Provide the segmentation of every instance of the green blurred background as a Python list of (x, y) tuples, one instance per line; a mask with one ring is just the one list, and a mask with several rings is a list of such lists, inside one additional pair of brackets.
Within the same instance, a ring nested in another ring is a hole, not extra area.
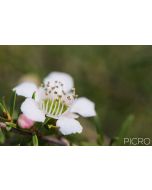
[[(112, 138), (118, 134), (120, 128), (127, 117), (131, 114), (135, 115), (135, 119), (132, 126), (129, 130), (127, 136), (130, 137), (148, 137), (152, 138), (152, 46), (0, 46), (0, 96), (4, 95), (9, 99), (10, 91), (17, 83), (25, 78), (32, 77), (36, 80), (42, 79), (52, 71), (62, 71), (71, 74), (75, 80), (76, 89), (79, 96), (85, 96), (87, 97), (96, 103), (96, 107), (100, 120), (100, 124), (104, 131), (105, 135)], [(83, 119), (82, 122), (84, 126), (84, 131), (82, 135), (86, 141), (94, 143), (97, 135), (95, 127), (93, 124), (91, 119), (87, 120)]]

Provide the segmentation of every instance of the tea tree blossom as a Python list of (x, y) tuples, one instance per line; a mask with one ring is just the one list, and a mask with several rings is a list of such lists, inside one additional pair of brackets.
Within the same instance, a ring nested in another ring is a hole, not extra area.
[(40, 87), (36, 87), (36, 85), (32, 83), (23, 83), (13, 89), (19, 95), (26, 97), (25, 101), (21, 104), (21, 110), (26, 117), (33, 121), (40, 122), (44, 122), (47, 117), (52, 118), (56, 120), (56, 125), (59, 129), (62, 134), (67, 135), (74, 133), (82, 133), (82, 127), (80, 123), (76, 120), (80, 115), (84, 117), (91, 117), (96, 115), (95, 108), (95, 104), (88, 99), (84, 97), (78, 98), (75, 92), (75, 88), (73, 88), (74, 84), (73, 80), (71, 76), (65, 73), (58, 72), (54, 72), (50, 74), (44, 79), (44, 83)]

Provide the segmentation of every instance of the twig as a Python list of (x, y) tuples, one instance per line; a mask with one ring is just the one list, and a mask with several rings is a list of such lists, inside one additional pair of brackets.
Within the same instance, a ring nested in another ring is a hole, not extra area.
[[(49, 143), (48, 144), (52, 145), (67, 146), (69, 145), (68, 141), (67, 141), (63, 139), (57, 139), (50, 136), (43, 136), (39, 133), (37, 133), (37, 135), (40, 139), (45, 141)], [(22, 135), (31, 136), (31, 137), (33, 136), (33, 132), (27, 131), (17, 128), (12, 128), (11, 131), (15, 133), (21, 134)]]
[(33, 134), (31, 132), (19, 129), (20, 128), (11, 128), (11, 131), (15, 133), (22, 134), (20, 135), (32, 136)]
[(63, 146), (69, 146), (69, 145), (68, 141), (67, 141), (63, 139), (61, 139), (59, 140), (49, 136), (44, 136), (42, 137), (41, 138), (41, 139), (46, 141), (50, 144), (58, 145)]

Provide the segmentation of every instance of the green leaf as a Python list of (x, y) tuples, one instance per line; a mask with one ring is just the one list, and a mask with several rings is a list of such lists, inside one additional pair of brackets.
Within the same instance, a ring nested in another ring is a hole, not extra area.
[(99, 145), (103, 145), (104, 141), (104, 139), (103, 128), (102, 128), (100, 119), (98, 115), (96, 115), (96, 117), (94, 119), (94, 123), (96, 127), (96, 130), (98, 134), (97, 142)]
[(5, 111), (6, 112), (5, 108), (1, 102), (0, 103), (0, 108), (4, 114)]
[(32, 141), (34, 146), (38, 146), (38, 138), (36, 134), (34, 134), (32, 138)]
[(5, 97), (2, 97), (2, 101), (1, 101), (4, 109), (7, 114), (8, 112), (8, 111), (5, 101)]
[(0, 122), (7, 122), (8, 120), (0, 116)]
[(6, 105), (5, 101), (5, 97), (2, 97), (0, 104), (0, 107), (2, 111), (5, 118), (7, 118), (7, 120), (11, 120), (11, 118), (10, 113), (9, 113), (7, 108)]
[(8, 126), (6, 126), (6, 129), (8, 132), (11, 131), (12, 127)]
[[(42, 123), (42, 127), (45, 127), (52, 118), (48, 117), (47, 116), (43, 124)], [(47, 125), (47, 127), (48, 127), (48, 126)]]
[(16, 99), (16, 91), (13, 91), (10, 102), (10, 116), (13, 117), (14, 109), (15, 111)]
[(58, 127), (51, 124), (49, 125), (48, 126), (49, 129), (53, 128), (57, 128)]
[(35, 101), (36, 92), (34, 92), (32, 96), (32, 100), (33, 98)]
[(9, 131), (13, 128), (16, 128), (16, 124), (9, 122), (5, 122), (6, 126), (6, 130)]
[(5, 137), (3, 133), (1, 127), (0, 130), (0, 144), (3, 144), (5, 141)]
[(5, 122), (7, 126), (8, 127), (12, 128), (16, 128), (16, 124), (11, 122)]
[(122, 126), (120, 130), (117, 139), (116, 137), (117, 140), (112, 144), (115, 145), (123, 145), (123, 140), (124, 138), (127, 134), (129, 130), (132, 125), (135, 118), (134, 115), (129, 115), (126, 119), (122, 125)]

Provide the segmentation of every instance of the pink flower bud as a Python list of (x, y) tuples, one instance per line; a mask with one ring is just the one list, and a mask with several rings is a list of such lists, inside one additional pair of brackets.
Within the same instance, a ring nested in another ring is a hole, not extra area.
[(33, 121), (27, 117), (23, 114), (21, 114), (18, 119), (18, 125), (22, 128), (27, 129), (31, 128), (34, 124), (34, 121)]

